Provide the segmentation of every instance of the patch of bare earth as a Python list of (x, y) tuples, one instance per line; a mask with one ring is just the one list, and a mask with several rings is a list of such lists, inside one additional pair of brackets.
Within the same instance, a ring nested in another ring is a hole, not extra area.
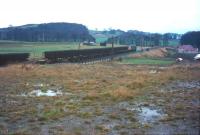
[(159, 49), (155, 49), (147, 51), (140, 53), (132, 54), (128, 57), (133, 58), (141, 58), (148, 57), (159, 58), (163, 58), (167, 56), (168, 52), (166, 49), (167, 48), (157, 48)]

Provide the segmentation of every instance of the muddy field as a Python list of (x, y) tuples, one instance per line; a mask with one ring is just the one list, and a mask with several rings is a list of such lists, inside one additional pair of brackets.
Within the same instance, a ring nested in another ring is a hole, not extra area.
[(154, 134), (164, 134), (168, 135), (175, 134), (186, 134), (199, 135), (200, 126), (200, 63), (180, 64), (176, 64), (168, 66), (147, 66), (125, 65), (113, 62), (109, 63), (105, 63), (88, 65), (68, 64), (38, 65), (10, 65), (6, 67), (0, 67), (0, 134), (7, 134), (24, 135), (28, 134), (35, 135), (111, 135)]

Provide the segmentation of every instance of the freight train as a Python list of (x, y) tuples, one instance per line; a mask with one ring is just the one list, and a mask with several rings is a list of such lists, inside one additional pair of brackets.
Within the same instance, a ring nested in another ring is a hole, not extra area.
[(44, 52), (44, 56), (48, 61), (55, 62), (63, 61), (72, 62), (79, 62), (90, 61), (98, 59), (100, 59), (113, 56), (119, 54), (131, 52), (136, 51), (136, 47), (134, 46), (130, 47), (126, 46), (123, 47), (107, 48), (89, 49), (77, 50), (57, 51), (54, 51)]
[(30, 53), (9, 53), (7, 54), (0, 54), (0, 65), (5, 65), (9, 63), (22, 62), (27, 61), (30, 55)]
[[(122, 46), (124, 47), (106, 48), (90, 49), (74, 50), (56, 51), (48, 51), (43, 53), (45, 62), (51, 63), (62, 62), (81, 62), (90, 61), (98, 59), (108, 58), (109, 57), (113, 57), (116, 55), (124, 53), (132, 52), (136, 51), (136, 47), (134, 46)], [(19, 62), (28, 61), (30, 54), (31, 53), (11, 53), (7, 54), (0, 54), (0, 65), (11, 63)]]

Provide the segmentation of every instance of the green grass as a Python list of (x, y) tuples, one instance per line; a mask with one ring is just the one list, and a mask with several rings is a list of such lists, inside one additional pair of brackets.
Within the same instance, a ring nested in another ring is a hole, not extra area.
[(105, 42), (108, 38), (109, 37), (97, 37), (95, 38), (97, 43)]
[(43, 121), (44, 120), (55, 119), (57, 119), (62, 116), (65, 115), (63, 114), (65, 113), (60, 110), (56, 109), (53, 109), (49, 110), (43, 113), (41, 117)]
[[(31, 53), (31, 58), (39, 58), (43, 57), (43, 52), (48, 51), (68, 50), (74, 50), (78, 49), (79, 45), (79, 43), (60, 42), (44, 42), (46, 43), (38, 42), (29, 42), (11, 41), (0, 41), (0, 53)], [(81, 46), (81, 49), (86, 49), (99, 48), (103, 48), (100, 46)]]
[(126, 58), (122, 60), (122, 63), (127, 64), (133, 64), (140, 65), (138, 64), (147, 65), (169, 65), (174, 63), (174, 61), (172, 60), (158, 59), (143, 58)]

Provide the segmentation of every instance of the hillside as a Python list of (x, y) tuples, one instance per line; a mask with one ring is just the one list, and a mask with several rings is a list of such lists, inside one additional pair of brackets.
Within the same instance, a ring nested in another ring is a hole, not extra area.
[(58, 42), (62, 41), (62, 42), (66, 41), (73, 42), (83, 41), (87, 40), (94, 41), (94, 38), (90, 35), (88, 30), (85, 26), (81, 24), (69, 23), (48, 23), (44, 24), (28, 24), (26, 25), (13, 27), (3, 28), (0, 29), (0, 40), (6, 40), (19, 41), (38, 42)]

